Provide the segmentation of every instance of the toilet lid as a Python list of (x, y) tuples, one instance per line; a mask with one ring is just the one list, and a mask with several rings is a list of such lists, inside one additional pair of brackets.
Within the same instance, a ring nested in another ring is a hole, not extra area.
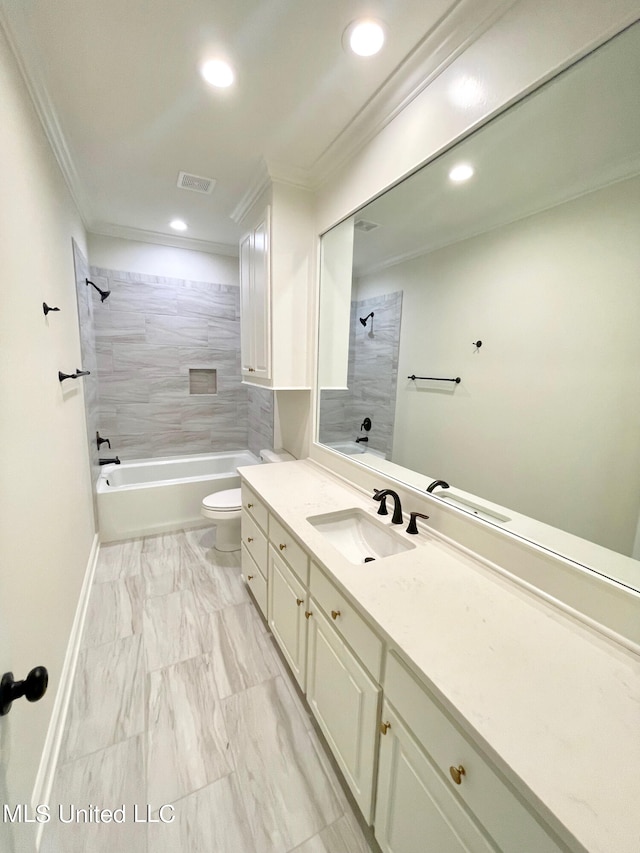
[(202, 502), (203, 507), (211, 510), (226, 511), (232, 511), (241, 509), (241, 488), (236, 488), (213, 493), (205, 497)]

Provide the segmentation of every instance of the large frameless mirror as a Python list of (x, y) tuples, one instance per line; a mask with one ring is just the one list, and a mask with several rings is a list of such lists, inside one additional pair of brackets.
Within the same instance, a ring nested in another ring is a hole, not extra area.
[(640, 26), (638, 22), (324, 235), (322, 241), (319, 374), (319, 443), (421, 489), (440, 479), (433, 496), (640, 590), (640, 107)]

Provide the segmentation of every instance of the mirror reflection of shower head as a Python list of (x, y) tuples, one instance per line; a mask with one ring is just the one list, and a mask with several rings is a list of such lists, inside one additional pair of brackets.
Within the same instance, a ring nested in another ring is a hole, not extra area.
[(111, 292), (103, 290), (99, 287), (93, 282), (87, 278), (85, 279), (86, 285), (90, 285), (94, 287), (99, 293), (101, 298), (101, 302), (103, 302), (109, 297)]
[(373, 318), (374, 316), (374, 312), (372, 311), (364, 318), (359, 318), (360, 322), (361, 323), (363, 327), (367, 325), (367, 322), (369, 318)]

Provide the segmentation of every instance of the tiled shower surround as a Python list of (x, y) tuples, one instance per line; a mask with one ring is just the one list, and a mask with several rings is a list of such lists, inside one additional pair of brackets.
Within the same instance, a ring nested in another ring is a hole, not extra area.
[[(241, 383), (239, 289), (235, 286), (185, 280), (91, 267), (90, 276), (98, 286), (112, 292), (107, 300), (94, 306), (93, 316), (97, 357), (99, 406), (98, 425), (101, 435), (111, 440), (111, 453), (103, 444), (103, 455), (117, 455), (122, 459), (168, 456), (243, 448), (249, 447), (249, 389)], [(271, 421), (264, 426), (266, 446), (273, 442), (273, 417), (271, 408)], [(215, 375), (192, 374), (190, 383), (190, 370), (215, 371)], [(190, 392), (211, 390), (215, 381), (215, 394)]]
[[(360, 436), (368, 436), (367, 447), (383, 452), (388, 460), (392, 456), (402, 303), (402, 291), (351, 302), (348, 379), (348, 390), (326, 390), (321, 392), (320, 429), (320, 441), (326, 444), (348, 440), (353, 441)], [(360, 429), (365, 417), (371, 418), (372, 428), (368, 433)], [(372, 310), (374, 315), (363, 328), (358, 318), (367, 316)]]

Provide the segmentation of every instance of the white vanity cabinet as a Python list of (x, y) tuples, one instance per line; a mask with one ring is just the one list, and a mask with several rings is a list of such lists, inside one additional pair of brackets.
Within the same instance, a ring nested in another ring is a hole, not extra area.
[(506, 782), (500, 777), (468, 736), (464, 734), (393, 652), (387, 653), (384, 684), (385, 701), (382, 714), (379, 769), (375, 823), (376, 838), (386, 853), (447, 853), (499, 851), (506, 853), (558, 853), (563, 850)]
[(240, 266), (241, 334), (241, 344), (242, 376), (248, 378), (271, 379), (270, 264), (270, 209), (268, 205), (257, 217), (246, 234), (242, 237), (239, 248)]
[(268, 551), (267, 528), (268, 513), (266, 507), (247, 486), (243, 484), (242, 491), (241, 537), (241, 555), (242, 575), (245, 582), (251, 591), (260, 609), (266, 618), (267, 612), (267, 578), (268, 574), (267, 555)]
[(369, 675), (339, 636), (336, 630), (323, 615), (317, 602), (311, 597), (309, 605), (306, 693), (308, 702), (322, 731), (367, 823), (371, 823), (373, 815), (373, 791), (380, 687)]
[(302, 690), (305, 690), (307, 638), (307, 621), (310, 617), (308, 606), (308, 591), (274, 547), (270, 544), (268, 563), (268, 624), (291, 670)]

